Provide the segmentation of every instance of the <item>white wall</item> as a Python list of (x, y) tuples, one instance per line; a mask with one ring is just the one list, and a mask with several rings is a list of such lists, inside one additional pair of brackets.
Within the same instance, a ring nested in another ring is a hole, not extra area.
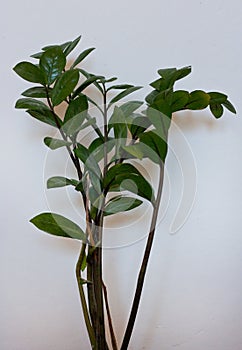
[[(227, 112), (218, 122), (206, 112), (176, 115), (176, 120), (192, 150), (197, 170), (197, 192), (193, 209), (184, 226), (174, 235), (169, 234), (169, 228), (179, 201), (182, 188), (181, 174), (174, 156), (170, 155), (167, 165), (166, 189), (164, 198), (168, 198), (168, 175), (173, 188), (165, 217), (159, 224), (141, 305), (130, 349), (228, 350), (242, 349), (242, 243), (241, 212), (242, 184), (241, 140), (242, 128), (241, 115), (242, 48), (241, 1), (206, 0), (134, 1), (72, 1), (64, 2), (49, 0), (34, 2), (29, 0), (9, 1), (1, 7), (0, 35), (1, 45), (1, 175), (1, 279), (0, 350), (73, 350), (89, 348), (87, 337), (80, 309), (74, 273), (74, 267), (79, 247), (78, 243), (45, 235), (28, 223), (28, 219), (38, 213), (49, 209), (66, 215), (76, 220), (80, 219), (77, 212), (72, 213), (72, 203), (77, 203), (76, 197), (71, 203), (63, 189), (46, 194), (44, 180), (48, 174), (61, 175), (64, 168), (61, 159), (65, 159), (65, 151), (49, 154), (41, 139), (50, 133), (50, 129), (31, 119), (23, 111), (14, 111), (14, 103), (27, 85), (12, 72), (11, 68), (44, 45), (73, 39), (79, 34), (83, 35), (81, 49), (94, 45), (97, 49), (86, 64), (87, 69), (109, 76), (118, 75), (121, 81), (145, 86), (156, 77), (156, 70), (163, 67), (193, 65), (193, 74), (178, 86), (187, 89), (219, 90), (228, 93), (239, 113), (236, 117)], [(105, 251), (105, 278), (108, 285), (116, 332), (121, 340), (132, 296), (136, 274), (145, 240), (121, 247), (123, 243), (133, 243), (145, 233), (148, 219), (138, 220), (135, 230), (130, 224), (131, 217), (127, 217), (127, 228), (113, 233), (114, 239), (108, 235), (113, 248)], [(176, 151), (180, 149), (178, 132), (172, 130), (171, 141)], [(188, 157), (183, 162), (185, 173), (193, 168)], [(135, 98), (142, 98), (148, 92), (146, 87), (142, 92), (136, 93)]]

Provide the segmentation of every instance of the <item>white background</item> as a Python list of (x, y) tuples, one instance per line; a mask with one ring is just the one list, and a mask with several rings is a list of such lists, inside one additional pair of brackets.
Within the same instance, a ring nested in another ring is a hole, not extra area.
[[(207, 111), (181, 114), (175, 118), (192, 150), (196, 162), (197, 178), (197, 192), (193, 208), (184, 226), (172, 236), (169, 229), (181, 196), (182, 186), (181, 173), (174, 156), (168, 156), (165, 199), (170, 198), (165, 217), (159, 224), (140, 309), (129, 349), (170, 350), (237, 350), (242, 348), (242, 242), (241, 215), (242, 179), (241, 142), (242, 129), (241, 114), (242, 48), (241, 0), (209, 0), (131, 1), (62, 1), (44, 0), (37, 2), (28, 0), (16, 1), (10, 0), (2, 4), (0, 25), (1, 55), (0, 75), (1, 79), (1, 248), (0, 350), (65, 350), (90, 349), (80, 308), (74, 270), (79, 248), (78, 242), (48, 236), (33, 227), (27, 220), (42, 211), (51, 210), (64, 214), (76, 221), (82, 218), (72, 209), (72, 203), (79, 204), (75, 196), (71, 203), (64, 190), (54, 190), (46, 196), (45, 187), (46, 175), (64, 175), (66, 153), (61, 151), (50, 154), (42, 141), (43, 137), (51, 134), (51, 129), (30, 118), (22, 111), (14, 110), (15, 101), (28, 85), (13, 73), (12, 68), (18, 61), (25, 60), (44, 45), (64, 42), (83, 34), (80, 50), (93, 46), (97, 48), (84, 66), (91, 71), (108, 76), (117, 75), (122, 82), (145, 86), (144, 90), (135, 94), (134, 99), (143, 98), (149, 90), (148, 84), (155, 79), (157, 69), (166, 67), (192, 65), (194, 73), (179, 84), (179, 88), (190, 89), (218, 90), (228, 93), (238, 112), (236, 117), (228, 112), (217, 122)], [(113, 238), (108, 234), (114, 248), (105, 250), (105, 280), (108, 287), (115, 328), (119, 343), (124, 330), (145, 240), (134, 241), (147, 233), (148, 222), (146, 217), (137, 220), (142, 210), (110, 222), (110, 227), (121, 226), (120, 230), (113, 229)], [(178, 133), (174, 129), (170, 135), (174, 148), (180, 149)], [(193, 163), (184, 160), (185, 169), (192, 170), (188, 183), (194, 181)], [(136, 224), (135, 228), (130, 225), (133, 214)], [(169, 182), (174, 190), (169, 190)], [(126, 242), (126, 246), (116, 247)]]

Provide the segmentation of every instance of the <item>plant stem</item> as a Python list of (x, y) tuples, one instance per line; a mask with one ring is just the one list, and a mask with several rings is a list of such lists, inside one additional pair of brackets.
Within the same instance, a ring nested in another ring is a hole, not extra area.
[(108, 301), (107, 289), (103, 281), (103, 287), (104, 297), (106, 309), (108, 321), (110, 334), (112, 345), (113, 350), (118, 350), (117, 343), (115, 336), (114, 330), (113, 328), (111, 314)]
[(127, 350), (129, 344), (133, 329), (137, 314), (144, 283), (145, 276), (147, 268), (150, 255), (155, 232), (156, 225), (161, 198), (163, 186), (164, 174), (164, 166), (162, 163), (160, 166), (159, 182), (157, 196), (154, 207), (151, 223), (150, 229), (143, 258), (143, 260), (140, 269), (136, 287), (135, 295), (133, 301), (131, 310), (127, 326), (124, 336), (122, 344), (120, 350)]
[(76, 266), (76, 276), (78, 284), (79, 291), (81, 303), (83, 311), (84, 318), (89, 337), (92, 348), (93, 349), (97, 350), (96, 345), (95, 336), (90, 320), (87, 305), (85, 296), (82, 283), (81, 280), (81, 268), (85, 252), (86, 246), (85, 242), (84, 244), (83, 242), (81, 250)]

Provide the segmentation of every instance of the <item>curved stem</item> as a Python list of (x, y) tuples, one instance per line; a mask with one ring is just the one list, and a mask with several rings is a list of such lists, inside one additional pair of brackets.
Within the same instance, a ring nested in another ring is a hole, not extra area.
[(164, 166), (162, 163), (160, 166), (159, 184), (156, 201), (155, 202), (152, 218), (150, 229), (142, 262), (140, 269), (136, 287), (135, 295), (133, 301), (131, 310), (127, 326), (124, 336), (122, 344), (120, 350), (127, 350), (129, 344), (133, 329), (137, 314), (144, 283), (147, 268), (149, 259), (154, 238), (155, 231), (157, 220), (163, 187), (164, 173)]

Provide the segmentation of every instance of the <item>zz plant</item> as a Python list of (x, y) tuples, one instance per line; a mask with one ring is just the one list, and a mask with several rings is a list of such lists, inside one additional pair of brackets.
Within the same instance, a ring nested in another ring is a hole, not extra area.
[[(47, 188), (71, 186), (79, 193), (82, 199), (86, 227), (82, 228), (67, 218), (52, 212), (41, 213), (30, 220), (37, 228), (50, 234), (79, 240), (81, 245), (79, 257), (76, 266), (76, 276), (84, 318), (90, 342), (91, 348), (96, 350), (119, 349), (124, 350), (128, 348), (139, 305), (149, 258), (155, 232), (163, 185), (164, 167), (168, 149), (168, 133), (173, 113), (185, 110), (201, 110), (209, 107), (214, 118), (220, 118), (226, 108), (233, 113), (237, 113), (225, 94), (217, 92), (175, 90), (174, 86), (177, 81), (184, 78), (191, 73), (191, 67), (162, 69), (158, 70), (159, 78), (150, 84), (152, 90), (145, 99), (145, 103), (136, 100), (120, 103), (122, 99), (141, 88), (130, 84), (114, 84), (115, 78), (108, 79), (103, 76), (89, 73), (81, 68), (81, 63), (94, 49), (90, 48), (80, 53), (71, 65), (67, 63), (67, 58), (80, 41), (80, 37), (63, 44), (43, 47), (41, 51), (31, 56), (36, 61), (33, 63), (26, 61), (18, 63), (14, 68), (15, 72), (26, 81), (36, 84), (22, 93), (23, 97), (16, 102), (16, 108), (25, 110), (32, 117), (57, 129), (59, 133), (60, 138), (46, 137), (44, 142), (52, 151), (65, 146), (76, 172), (76, 180), (60, 176), (51, 177), (47, 182)], [(120, 346), (117, 345), (109, 307), (106, 287), (103, 281), (102, 261), (103, 255), (103, 241), (105, 217), (121, 212), (131, 210), (141, 205), (143, 200), (150, 202), (153, 211), (144, 254), (138, 277), (132, 305), (125, 333)], [(136, 160), (142, 161), (147, 158), (159, 168), (158, 188), (155, 190), (139, 169)], [(84, 129), (93, 129), (95, 137), (89, 140), (89, 146), (83, 145), (81, 136)], [(101, 97), (102, 102), (93, 99), (92, 94), (88, 94), (86, 88), (90, 86), (96, 88)], [(57, 107), (61, 104), (64, 109), (64, 117), (58, 116)], [(94, 106), (100, 116), (93, 117)], [(108, 331), (105, 325), (106, 317)]]

